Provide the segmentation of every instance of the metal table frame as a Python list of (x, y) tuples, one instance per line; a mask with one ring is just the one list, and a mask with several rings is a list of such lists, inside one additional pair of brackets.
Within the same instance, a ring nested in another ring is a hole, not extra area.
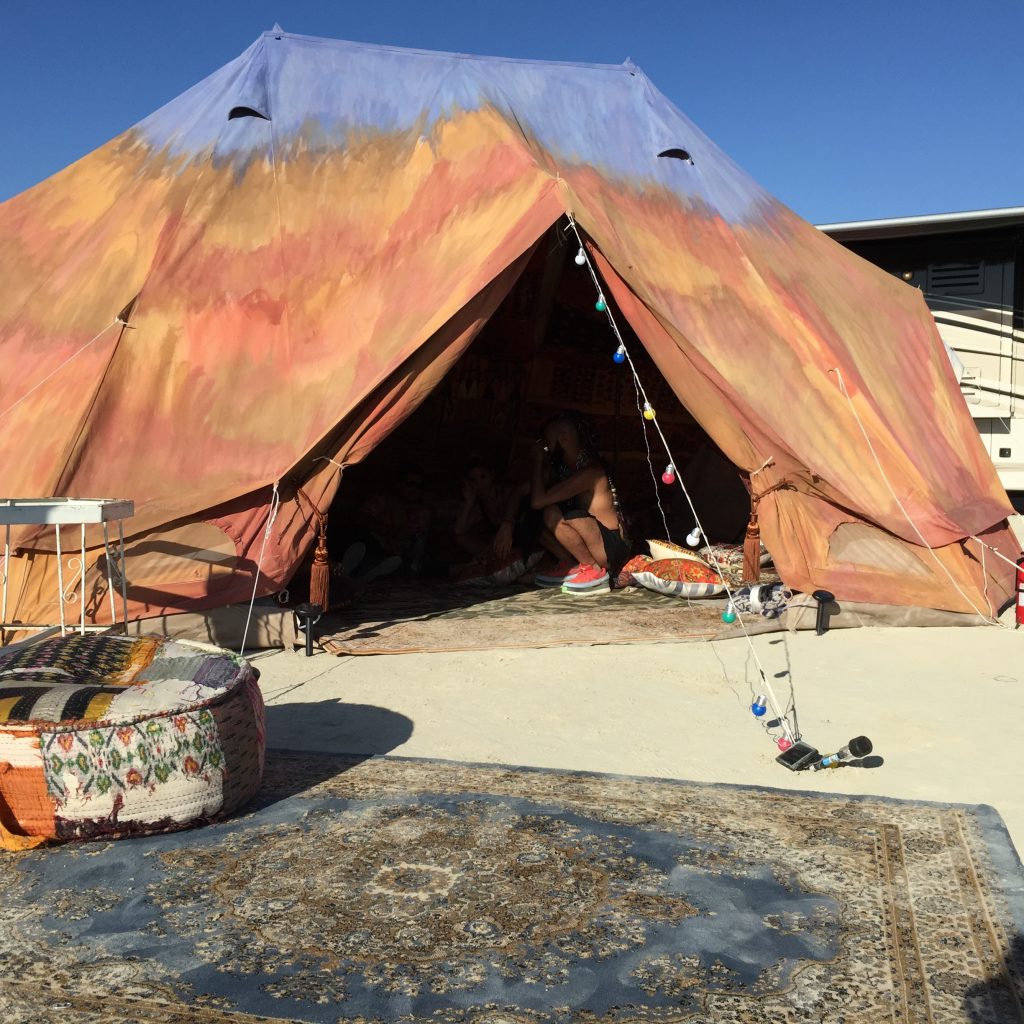
[[(78, 632), (82, 635), (91, 630), (106, 630), (119, 623), (115, 599), (114, 575), (115, 555), (122, 609), (121, 624), (127, 626), (127, 586), (125, 568), (124, 520), (134, 516), (134, 504), (131, 500), (107, 499), (46, 498), (42, 499), (0, 499), (0, 523), (5, 529), (2, 581), (2, 596), (0, 600), (0, 644), (3, 631), (42, 630), (59, 627), (62, 637), (76, 627), (68, 625), (64, 603), (80, 602)], [(57, 560), (59, 623), (27, 623), (7, 622), (11, 527), (20, 525), (53, 525)], [(102, 524), (108, 591), (111, 613), (111, 625), (87, 625), (85, 620), (86, 540), (86, 527), (91, 524)], [(79, 526), (80, 548), (78, 555), (67, 557), (67, 569), (74, 574), (69, 583), (65, 585), (61, 527)], [(110, 523), (117, 523), (117, 551), (111, 547)], [(75, 593), (81, 582), (81, 596)]]

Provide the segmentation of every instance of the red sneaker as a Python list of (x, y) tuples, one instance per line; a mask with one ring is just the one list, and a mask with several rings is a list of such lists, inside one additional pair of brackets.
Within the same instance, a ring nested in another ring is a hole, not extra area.
[(562, 590), (568, 593), (579, 593), (608, 588), (610, 580), (608, 572), (603, 568), (591, 566), (581, 566), (579, 572), (563, 583)]
[(533, 577), (537, 586), (547, 588), (554, 588), (559, 587), (572, 580), (585, 568), (581, 565), (565, 561), (557, 564), (553, 569), (538, 573)]

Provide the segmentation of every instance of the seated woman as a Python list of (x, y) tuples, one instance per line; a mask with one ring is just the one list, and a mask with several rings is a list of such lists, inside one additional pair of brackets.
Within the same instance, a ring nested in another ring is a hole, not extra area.
[(492, 468), (479, 458), (470, 461), (463, 483), (463, 504), (454, 526), (455, 539), (459, 546), (474, 559), (478, 567), (483, 564), (492, 569), (516, 556), (524, 562), (537, 549), (541, 525), (539, 514), (532, 512), (527, 501), (530, 491), (530, 485), (499, 482)]
[(562, 560), (553, 572), (537, 575), (537, 583), (543, 586), (568, 585), (572, 590), (599, 587), (618, 572), (629, 557), (629, 548), (625, 538), (617, 498), (610, 478), (597, 452), (596, 439), (589, 421), (582, 417), (564, 414), (548, 422), (536, 449), (530, 496), (532, 508), (542, 511), (545, 530), (541, 538), (546, 548)]
[(357, 508), (350, 522), (332, 516), (328, 519), (329, 547), (335, 558), (340, 556), (340, 565), (344, 575), (362, 584), (393, 573), (404, 565), (411, 575), (419, 575), (425, 563), (432, 516), (423, 475), (414, 465), (406, 465), (401, 468), (397, 482), (392, 488), (376, 490)]

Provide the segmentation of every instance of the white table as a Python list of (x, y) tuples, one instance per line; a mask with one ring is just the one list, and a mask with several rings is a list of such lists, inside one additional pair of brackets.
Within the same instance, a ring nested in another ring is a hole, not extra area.
[[(79, 631), (83, 636), (88, 630), (107, 630), (109, 626), (87, 626), (85, 620), (86, 526), (101, 523), (112, 625), (118, 623), (113, 576), (114, 559), (108, 525), (116, 522), (118, 538), (116, 554), (122, 609), (121, 623), (127, 624), (127, 604), (124, 533), (123, 522), (134, 515), (134, 504), (131, 500), (110, 499), (46, 498), (42, 499), (0, 499), (0, 523), (5, 529), (0, 630), (43, 630), (57, 627), (58, 623), (7, 623), (7, 614), (11, 527), (21, 525), (53, 525), (55, 537), (58, 575), (59, 628), (62, 636), (75, 627), (67, 625), (64, 602), (80, 601)], [(79, 525), (80, 547), (79, 555), (69, 557), (67, 569), (75, 575), (65, 587), (61, 528)], [(81, 582), (81, 595), (75, 594)]]

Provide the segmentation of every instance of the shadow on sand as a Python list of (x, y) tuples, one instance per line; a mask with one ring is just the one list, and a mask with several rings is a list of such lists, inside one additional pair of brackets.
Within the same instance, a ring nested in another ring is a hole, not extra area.
[(267, 763), (262, 787), (246, 810), (258, 809), (302, 793), (374, 756), (386, 754), (405, 743), (413, 733), (413, 722), (403, 715), (378, 706), (346, 703), (331, 699), (311, 703), (268, 705), (266, 711)]
[(967, 992), (964, 999), (964, 1009), (965, 1019), (975, 1024), (1019, 1024), (1024, 1021), (1024, 936), (1016, 933), (1010, 941), (1009, 947), (1004, 953), (1004, 962), (1000, 970), (989, 978), (972, 986)]

